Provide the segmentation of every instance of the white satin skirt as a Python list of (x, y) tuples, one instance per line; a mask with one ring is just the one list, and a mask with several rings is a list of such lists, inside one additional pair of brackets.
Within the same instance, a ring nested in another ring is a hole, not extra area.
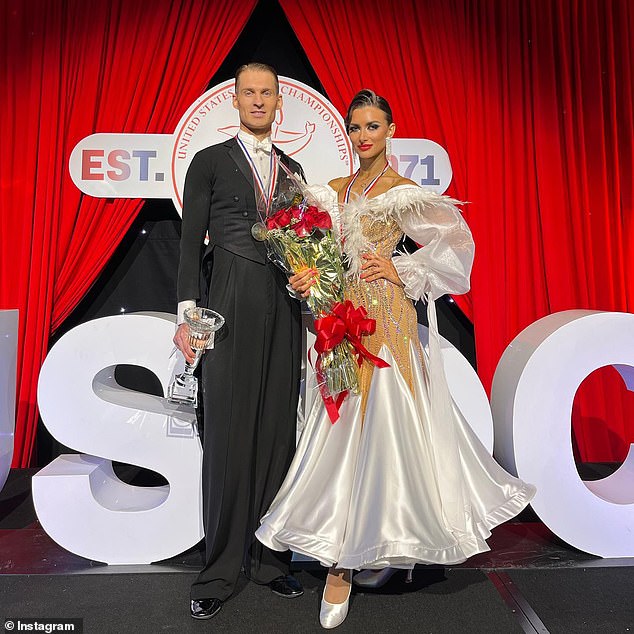
[(453, 434), (457, 447), (432, 445), (429, 383), (415, 353), (411, 353), (415, 395), (409, 390), (388, 348), (384, 346), (379, 355), (391, 364), (389, 368), (375, 369), (363, 421), (360, 396), (348, 396), (341, 407), (339, 421), (331, 423), (320, 399), (314, 400), (288, 474), (256, 533), (258, 540), (275, 551), (291, 550), (318, 560), (324, 565), (355, 569), (378, 569), (388, 566), (406, 568), (418, 563), (455, 564), (489, 548), (486, 542), (492, 528), (516, 515), (529, 503), (535, 492), (535, 488), (510, 475), (494, 461), (452, 402), (453, 417), (442, 424), (456, 426)]

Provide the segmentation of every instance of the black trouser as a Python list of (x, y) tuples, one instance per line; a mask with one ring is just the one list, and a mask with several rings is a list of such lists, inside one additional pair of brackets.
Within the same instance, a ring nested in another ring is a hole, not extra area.
[(203, 517), (206, 546), (206, 563), (191, 591), (191, 599), (215, 598), (226, 600), (232, 593), (243, 565), (248, 577), (259, 583), (266, 583), (289, 571), (290, 554), (271, 551), (256, 540), (254, 533), (283, 481), (295, 450), (296, 416), (300, 375), (300, 303), (287, 296), (285, 276), (271, 264), (262, 265), (237, 256), (217, 246), (213, 251), (208, 306), (225, 316), (225, 326), (217, 334), (215, 347), (204, 355), (202, 365), (202, 382), (204, 409), (203, 462)]

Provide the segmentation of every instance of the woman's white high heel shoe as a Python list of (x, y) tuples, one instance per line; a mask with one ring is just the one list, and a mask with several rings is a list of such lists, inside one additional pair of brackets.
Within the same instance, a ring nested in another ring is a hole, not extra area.
[(342, 603), (333, 604), (326, 601), (324, 597), (326, 590), (325, 586), (322, 598), (319, 617), (321, 626), (325, 629), (332, 629), (340, 625), (346, 618), (348, 613), (349, 601), (351, 591), (352, 583), (350, 583), (348, 589), (348, 594), (346, 600)]
[[(378, 570), (373, 570), (371, 569), (363, 570), (353, 577), (353, 581), (359, 587), (376, 589), (384, 586), (395, 573), (402, 569), (396, 568), (389, 567)], [(405, 580), (406, 583), (412, 583), (412, 578), (413, 568), (409, 568), (406, 572), (407, 572)]]

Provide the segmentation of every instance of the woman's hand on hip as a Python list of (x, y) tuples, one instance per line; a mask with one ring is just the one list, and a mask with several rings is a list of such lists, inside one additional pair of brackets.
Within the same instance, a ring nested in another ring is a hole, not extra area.
[(398, 273), (391, 259), (385, 258), (375, 253), (366, 253), (362, 255), (364, 262), (361, 268), (362, 270), (360, 277), (367, 282), (371, 282), (380, 279), (384, 279), (402, 288), (403, 283), (398, 275)]

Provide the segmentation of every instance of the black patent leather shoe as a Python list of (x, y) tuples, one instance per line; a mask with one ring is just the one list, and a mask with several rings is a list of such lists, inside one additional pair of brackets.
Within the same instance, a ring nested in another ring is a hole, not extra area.
[(303, 587), (297, 579), (291, 575), (283, 575), (271, 581), (268, 585), (272, 592), (284, 598), (295, 598), (303, 595), (304, 591)]
[(190, 605), (190, 613), (192, 618), (201, 620), (213, 618), (221, 609), (223, 604), (222, 600), (215, 598), (208, 598), (210, 599), (191, 600)]

